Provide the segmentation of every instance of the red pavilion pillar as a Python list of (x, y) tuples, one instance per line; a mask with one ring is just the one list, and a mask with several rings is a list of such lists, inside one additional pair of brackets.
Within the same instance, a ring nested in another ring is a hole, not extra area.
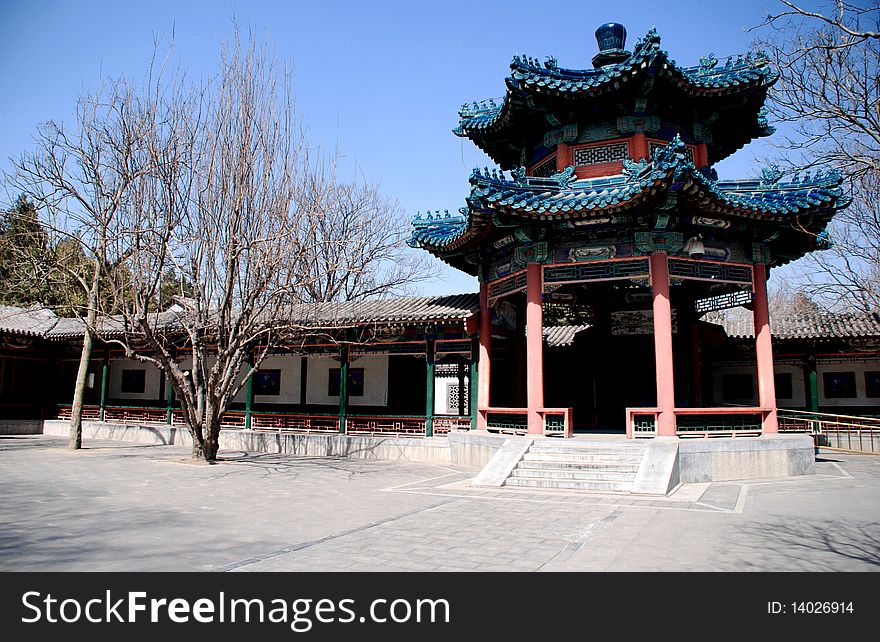
[(636, 132), (633, 136), (630, 142), (630, 152), (633, 160), (638, 161), (642, 159), (647, 159), (649, 156), (649, 147), (646, 136), (644, 132)]
[(657, 428), (657, 436), (674, 437), (676, 433), (674, 383), (672, 339), (672, 324), (667, 253), (663, 252), (653, 252), (650, 257), (650, 271), (653, 296), (653, 313), (657, 399), (659, 414)]
[(543, 435), (543, 424), (540, 411), (544, 404), (543, 395), (543, 360), (542, 311), (543, 273), (542, 265), (538, 263), (528, 263), (527, 269), (526, 343), (527, 359), (527, 389), (528, 431), (529, 435)]
[(487, 430), (487, 416), (478, 409), (490, 406), (490, 370), (491, 336), (492, 327), (491, 320), (491, 312), (488, 301), (488, 284), (481, 281), (479, 297), (480, 306), (479, 335), (479, 346), (477, 404), (477, 430)]
[(756, 342), (756, 359), (757, 365), (759, 406), (768, 411), (763, 421), (763, 434), (769, 434), (778, 433), (777, 412), (775, 389), (773, 355), (766, 284), (767, 278), (766, 266), (762, 263), (754, 263), (753, 268), (753, 313)]
[(560, 143), (557, 145), (556, 160), (556, 168), (558, 172), (562, 172), (568, 166), (573, 164), (570, 147), (564, 143)]

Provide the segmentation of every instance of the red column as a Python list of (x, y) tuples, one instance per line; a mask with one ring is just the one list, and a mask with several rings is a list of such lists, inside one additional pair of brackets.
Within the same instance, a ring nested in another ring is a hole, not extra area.
[(697, 169), (699, 169), (704, 166), (708, 166), (708, 156), (707, 147), (705, 143), (701, 143), (696, 146), (695, 157), (695, 165)]
[(648, 158), (649, 153), (647, 140), (645, 134), (642, 132), (636, 132), (631, 139), (630, 148), (632, 158), (636, 161), (644, 158)]
[(543, 435), (543, 424), (539, 411), (544, 406), (543, 395), (543, 357), (542, 312), (543, 270), (541, 264), (531, 262), (527, 267), (526, 343), (527, 355), (527, 396), (528, 418), (528, 434)]
[(653, 295), (653, 312), (657, 398), (657, 405), (659, 412), (657, 431), (658, 436), (676, 436), (676, 425), (674, 411), (675, 404), (674, 389), (671, 310), (667, 255), (665, 252), (656, 252), (650, 255), (651, 282)]
[(753, 313), (756, 341), (759, 407), (769, 410), (763, 421), (763, 434), (778, 433), (777, 415), (771, 333), (769, 322), (769, 314), (766, 285), (767, 276), (766, 267), (763, 263), (754, 263), (753, 268)]
[(570, 155), (570, 149), (568, 145), (564, 143), (559, 143), (557, 147), (556, 164), (557, 172), (561, 172), (569, 165), (571, 165)]
[(488, 303), (488, 284), (481, 281), (480, 286), (479, 355), (478, 370), (478, 397), (477, 430), (487, 430), (486, 417), (483, 413), (479, 412), (479, 408), (489, 407), (490, 375), (491, 319), (491, 313)]

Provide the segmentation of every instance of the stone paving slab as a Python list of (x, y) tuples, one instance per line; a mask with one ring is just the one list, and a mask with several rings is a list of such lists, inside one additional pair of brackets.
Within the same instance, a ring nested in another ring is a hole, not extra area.
[(188, 448), (91, 441), (83, 452), (68, 452), (65, 439), (36, 435), (0, 436), (0, 570), (119, 571), (187, 570), (263, 571), (459, 571), (798, 570), (843, 571), (880, 569), (880, 456), (822, 455), (815, 476), (743, 483), (685, 484), (669, 497), (500, 488), (478, 489), (468, 485), (474, 473), (441, 465), (223, 452), (224, 462), (210, 467), (188, 464)]

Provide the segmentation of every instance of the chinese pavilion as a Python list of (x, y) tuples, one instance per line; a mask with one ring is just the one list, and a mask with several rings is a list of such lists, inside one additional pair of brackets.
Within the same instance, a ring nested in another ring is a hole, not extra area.
[[(416, 217), (410, 243), (480, 280), (478, 428), (518, 427), (536, 435), (558, 430), (560, 422), (619, 429), (624, 421), (630, 436), (672, 436), (720, 425), (776, 433), (776, 399), (766, 285), (768, 271), (825, 245), (825, 229), (835, 212), (848, 204), (835, 173), (806, 174), (785, 180), (775, 168), (764, 170), (760, 179), (720, 180), (712, 166), (755, 139), (772, 134), (763, 104), (777, 76), (764, 54), (750, 54), (721, 62), (711, 54), (692, 67), (679, 66), (663, 49), (653, 28), (627, 52), (625, 27), (611, 22), (596, 30), (599, 47), (591, 69), (566, 69), (551, 56), (542, 64), (530, 57), (514, 56), (504, 98), (463, 105), (454, 134), (471, 140), (498, 164), (500, 169), (475, 169), (470, 177), (471, 191), (458, 215), (432, 214)], [(699, 319), (707, 312), (742, 305), (753, 309), (758, 402), (748, 407), (713, 407), (703, 403), (702, 351), (713, 339)], [(544, 326), (585, 326), (568, 352), (544, 355)]]

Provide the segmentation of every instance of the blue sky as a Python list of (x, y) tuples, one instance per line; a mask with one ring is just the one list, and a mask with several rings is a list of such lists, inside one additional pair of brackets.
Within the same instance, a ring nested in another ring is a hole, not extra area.
[[(501, 96), (514, 52), (541, 58), (553, 54), (564, 68), (588, 68), (596, 51), (595, 27), (610, 20), (626, 25), (628, 48), (654, 24), (662, 39), (661, 45), (682, 65), (696, 64), (701, 56), (711, 52), (722, 58), (747, 51), (753, 35), (744, 30), (761, 22), (767, 8), (779, 6), (775, 0), (699, 3), (671, 0), (660, 2), (487, 2), (445, 0), (441, 2), (285, 1), (220, 2), (155, 0), (148, 2), (101, 1), (1, 0), (0, 5), (0, 76), (5, 84), (0, 106), (0, 169), (9, 170), (9, 158), (29, 149), (37, 124), (48, 119), (68, 121), (79, 92), (96, 86), (104, 76), (143, 76), (157, 36), (167, 42), (175, 29), (174, 58), (193, 77), (213, 74), (221, 43), (230, 38), (233, 10), (240, 23), (267, 37), (281, 59), (293, 65), (298, 106), (313, 143), (333, 147), (337, 142), (346, 158), (408, 211), (446, 209), (453, 211), (464, 204), (471, 168), (492, 163), (472, 144), (451, 134), (462, 102)], [(754, 158), (767, 148), (755, 143), (716, 166), (722, 178), (746, 177), (759, 171)], [(475, 290), (476, 280), (446, 267), (439, 281), (424, 286), (425, 293), (446, 293)]]

